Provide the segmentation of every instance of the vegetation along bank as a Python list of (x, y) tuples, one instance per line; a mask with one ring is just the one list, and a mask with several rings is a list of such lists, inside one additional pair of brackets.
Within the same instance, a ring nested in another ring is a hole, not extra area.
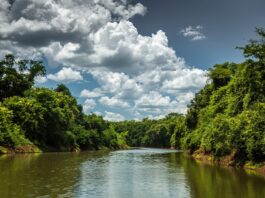
[(133, 146), (161, 147), (166, 148), (172, 147), (189, 151), (195, 158), (221, 162), (229, 165), (245, 167), (255, 169), (263, 169), (265, 160), (265, 30), (257, 29), (259, 39), (252, 41), (241, 49), (246, 59), (241, 63), (226, 63), (214, 65), (208, 72), (209, 80), (205, 87), (197, 93), (195, 97), (189, 104), (187, 114), (183, 115), (176, 113), (172, 113), (160, 120), (151, 120), (146, 118), (141, 121), (128, 120), (120, 122), (110, 122), (95, 114), (87, 115), (83, 113), (82, 108), (66, 86), (62, 84), (53, 89), (34, 87), (34, 78), (40, 75), (45, 75), (45, 68), (41, 62), (30, 60), (18, 60), (12, 55), (7, 55), (0, 63), (0, 153), (22, 152), (59, 151), (74, 151), (106, 148), (117, 149)]

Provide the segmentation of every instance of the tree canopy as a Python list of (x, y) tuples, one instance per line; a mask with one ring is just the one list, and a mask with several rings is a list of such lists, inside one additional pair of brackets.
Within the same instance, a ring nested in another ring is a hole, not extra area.
[(153, 120), (146, 118), (141, 121), (128, 120), (120, 122), (109, 122), (104, 120), (102, 116), (98, 116), (94, 114), (87, 115), (83, 113), (82, 108), (66, 86), (60, 83), (55, 90), (33, 87), (35, 76), (46, 74), (42, 62), (30, 60), (21, 60), (17, 61), (13, 55), (7, 55), (0, 63), (0, 145), (12, 148), (25, 145), (35, 145), (44, 150), (53, 150), (99, 149), (103, 147), (107, 147), (116, 149), (131, 146), (162, 147), (172, 147), (189, 150), (190, 152), (199, 151), (212, 154), (216, 159), (234, 153), (237, 160), (241, 162), (249, 161), (258, 162), (265, 161), (265, 29), (256, 29), (259, 39), (250, 41), (245, 47), (240, 47), (246, 59), (243, 63), (226, 63), (214, 65), (208, 72), (208, 82), (203, 89), (198, 92), (188, 106), (186, 115), (171, 113), (163, 119)]
[(9, 54), (5, 56), (5, 58), (1, 61), (0, 62), (0, 100), (4, 100), (2, 99), (13, 96), (22, 96), (24, 91), (25, 91), (29, 89), (33, 86), (35, 77), (42, 75), (45, 75), (46, 70), (42, 62), (33, 60), (16, 60), (14, 56), (11, 54)]

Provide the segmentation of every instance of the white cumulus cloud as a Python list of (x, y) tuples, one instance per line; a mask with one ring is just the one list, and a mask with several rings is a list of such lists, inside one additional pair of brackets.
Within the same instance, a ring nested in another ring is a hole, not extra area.
[(193, 39), (193, 41), (206, 39), (206, 36), (202, 33), (203, 27), (199, 25), (195, 27), (189, 26), (181, 30), (181, 34), (182, 33), (184, 37), (189, 37), (192, 41)]
[(151, 91), (150, 93), (146, 94), (145, 94), (137, 100), (136, 101), (135, 103), (137, 107), (142, 108), (146, 108), (161, 107), (165, 107), (169, 106), (170, 102), (171, 101), (169, 96), (163, 96), (159, 93), (155, 91)]
[(80, 97), (89, 98), (96, 98), (102, 96), (102, 93), (100, 89), (98, 88), (96, 88), (91, 91), (87, 89), (82, 90), (80, 94)]
[(128, 103), (128, 102), (122, 100), (114, 97), (110, 98), (106, 96), (102, 97), (99, 100), (100, 103), (106, 106), (120, 108), (125, 108), (131, 106)]
[(105, 111), (104, 119), (110, 121), (123, 121), (125, 119), (123, 115), (117, 113)]
[(86, 99), (83, 105), (83, 111), (88, 114), (91, 113), (96, 106), (96, 104), (95, 100), (91, 99)]
[[(113, 120), (123, 120), (129, 113), (135, 120), (147, 115), (157, 118), (172, 112), (178, 112), (185, 113), (187, 104), (194, 97), (194, 93), (203, 87), (206, 82), (206, 71), (189, 67), (183, 58), (177, 56), (174, 49), (169, 46), (168, 39), (164, 31), (160, 30), (150, 35), (141, 35), (129, 19), (137, 15), (144, 15), (148, 9), (142, 4), (127, 0), (39, 0), (1, 0), (0, 8), (0, 56), (11, 52), (18, 56), (25, 57), (45, 57), (48, 61), (49, 67), (62, 67), (56, 74), (49, 74), (45, 77), (39, 77), (35, 79), (39, 84), (51, 80), (58, 82), (68, 82), (85, 81), (83, 73), (88, 73), (96, 83), (96, 87), (91, 90), (87, 88), (80, 92), (80, 96), (86, 99), (83, 106), (85, 112), (98, 111), (97, 107), (101, 105), (107, 108), (122, 108), (124, 115), (108, 112), (103, 113), (106, 119)], [(193, 40), (198, 40), (206, 38), (203, 34), (201, 26), (189, 26), (180, 32)]]
[(79, 71), (75, 71), (71, 68), (69, 68), (63, 67), (60, 71), (54, 74), (49, 74), (47, 75), (47, 79), (53, 80), (57, 82), (66, 82), (64, 83), (78, 81), (83, 80), (83, 78), (80, 72)]

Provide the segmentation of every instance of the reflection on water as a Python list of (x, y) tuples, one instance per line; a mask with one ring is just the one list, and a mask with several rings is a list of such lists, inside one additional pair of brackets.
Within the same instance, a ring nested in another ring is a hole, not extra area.
[(109, 155), (91, 162), (86, 162), (81, 165), (81, 177), (76, 190), (76, 197), (86, 197), (86, 195), (90, 195), (92, 197), (109, 197), (122, 198), (126, 197), (128, 198), (133, 197), (137, 198), (142, 197), (150, 197), (154, 198), (159, 197), (189, 197), (189, 188), (186, 184), (184, 169), (179, 166), (170, 166), (170, 161), (177, 153), (169, 150), (144, 149), (142, 150), (134, 150), (118, 151), (110, 153)]
[(29, 154), (10, 156), (0, 156), (0, 198), (13, 198), (57, 197), (74, 197), (73, 193), (75, 185), (78, 181), (80, 172), (79, 169), (81, 163), (91, 159), (89, 158), (95, 159), (102, 156), (103, 153), (98, 152), (96, 153), (58, 153), (36, 154)]
[(54, 153), (34, 155), (35, 154), (10, 156), (0, 156), (0, 197), (5, 198), (20, 197), (18, 198), (31, 197), (88, 197), (97, 198), (101, 197), (120, 198), (146, 198), (189, 197), (204, 198), (209, 197), (232, 198), (236, 197), (245, 198), (254, 198), (265, 197), (265, 179), (254, 175), (247, 175), (244, 171), (197, 164), (196, 162), (180, 153), (171, 150), (151, 149), (136, 149), (132, 150), (128, 150), (109, 152), (60, 153)]

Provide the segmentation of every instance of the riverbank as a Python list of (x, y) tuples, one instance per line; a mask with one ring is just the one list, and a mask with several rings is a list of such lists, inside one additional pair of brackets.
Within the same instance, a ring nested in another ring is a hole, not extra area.
[(9, 154), (24, 153), (42, 153), (42, 150), (37, 147), (38, 146), (32, 145), (27, 145), (25, 146), (20, 146), (13, 148), (11, 148), (0, 146), (0, 154)]
[[(212, 154), (202, 152), (198, 150), (196, 151), (190, 155), (193, 159), (200, 163), (211, 165), (216, 164), (225, 167), (231, 167), (244, 169), (246, 172), (259, 174), (265, 177), (265, 162), (260, 163), (246, 162), (244, 163), (236, 161), (235, 154), (235, 153), (216, 159), (214, 157)], [(67, 150), (63, 150), (59, 149), (59, 150), (50, 149), (46, 150), (42, 150), (36, 146), (34, 145), (28, 145), (26, 146), (21, 146), (14, 148), (9, 148), (1, 146), (0, 147), (0, 155), (5, 155), (21, 154), (26, 153), (24, 154), (33, 153), (38, 153), (59, 152), (80, 152), (84, 151), (103, 150), (117, 150), (117, 149), (113, 149), (105, 147), (104, 147), (97, 149), (91, 149), (83, 150), (77, 149)], [(125, 146), (121, 148), (118, 149), (135, 149), (134, 147)], [(174, 148), (157, 148), (160, 149), (169, 149), (174, 150)]]
[(229, 155), (217, 159), (211, 154), (202, 152), (198, 150), (191, 154), (191, 157), (200, 163), (212, 165), (215, 164), (225, 167), (229, 167), (238, 168), (244, 169), (246, 172), (251, 173), (258, 174), (264, 177), (265, 177), (265, 162), (258, 163), (250, 162), (251, 161), (241, 162), (237, 161), (235, 156), (235, 152), (233, 152)]
[(265, 180), (260, 176), (246, 174), (242, 171), (231, 171), (214, 166), (204, 166), (194, 162), (190, 157), (184, 156), (184, 154), (173, 150), (157, 149), (148, 149), (136, 148), (134, 149), (111, 152), (97, 151), (74, 153), (67, 152), (35, 154), (21, 154), (10, 156), (6, 155), (0, 156), (0, 190), (1, 198), (20, 197), (18, 198), (39, 197), (88, 197), (99, 198), (103, 197), (128, 198), (142, 197), (163, 198), (177, 197), (216, 198), (226, 198), (243, 197), (247, 198), (260, 197), (264, 197), (265, 193)]
[(102, 150), (100, 151), (109, 150), (125, 149), (129, 149), (132, 148), (127, 145), (124, 145), (119, 148), (115, 148), (101, 147), (96, 149), (94, 148), (87, 149), (85, 150), (81, 150), (80, 148), (66, 149), (57, 149), (51, 148), (41, 149), (34, 145), (27, 145), (25, 146), (20, 146), (13, 148), (11, 148), (0, 146), (0, 155), (6, 155), (21, 154), (36, 153), (40, 153), (59, 152), (78, 152), (87, 151), (91, 151)]

